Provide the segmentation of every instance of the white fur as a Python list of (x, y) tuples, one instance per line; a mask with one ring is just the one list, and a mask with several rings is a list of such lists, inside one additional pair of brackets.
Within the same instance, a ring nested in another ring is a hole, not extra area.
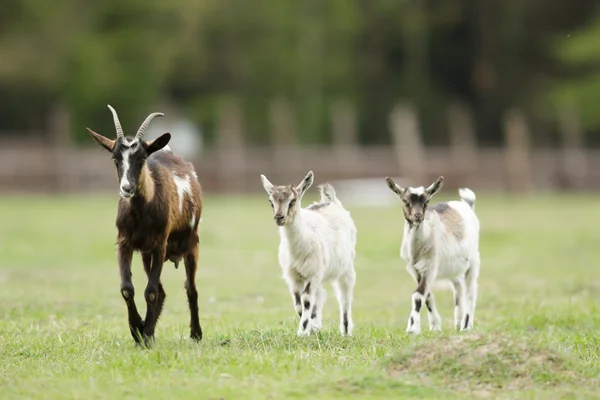
[(120, 189), (121, 195), (123, 198), (123, 187), (131, 185), (127, 177), (130, 166), (130, 156), (132, 152), (132, 148), (127, 148), (122, 151), (122, 165), (121, 163), (122, 176), (120, 182)]
[(164, 147), (157, 151), (162, 151), (166, 152), (173, 153), (173, 152), (169, 145), (165, 145)]
[[(357, 231), (350, 214), (336, 197), (328, 206), (315, 211), (300, 207), (301, 194), (297, 204), (297, 211), (294, 217), (283, 226), (279, 227), (280, 241), (278, 259), (293, 299), (295, 300), (295, 293), (301, 293), (301, 305), (295, 304), (296, 310), (301, 316), (298, 332), (298, 336), (309, 335), (311, 331), (320, 329), (322, 325), (322, 310), (327, 297), (322, 283), (332, 283), (335, 290), (340, 308), (340, 330), (343, 335), (351, 335), (353, 327), (351, 306), (356, 275), (354, 268), (354, 263)], [(269, 192), (270, 183), (264, 178), (265, 189)], [(309, 294), (302, 293), (307, 285), (311, 284)], [(316, 301), (316, 318), (312, 318), (313, 308)], [(305, 192), (312, 183), (312, 173), (308, 173), (311, 177), (310, 183), (304, 188)], [(311, 309), (306, 310), (304, 305), (308, 300)], [(344, 314), (347, 319), (347, 330), (344, 324)], [(322, 194), (322, 201), (326, 198)]]
[(178, 195), (179, 205), (179, 211), (182, 212), (183, 210), (183, 204), (184, 196), (186, 193), (191, 196), (192, 194), (190, 179), (189, 175), (185, 175), (183, 179), (179, 177), (173, 172), (173, 177), (176, 187)]
[(412, 227), (406, 220), (400, 254), (401, 258), (407, 262), (407, 270), (415, 280), (420, 276), (425, 280), (425, 291), (424, 296), (416, 290), (412, 296), (412, 309), (407, 326), (407, 332), (420, 333), (420, 316), (415, 306), (416, 302), (420, 301), (422, 307), (427, 306), (427, 298), (431, 309), (428, 314), (430, 330), (441, 330), (441, 319), (435, 306), (435, 302), (431, 288), (436, 281), (443, 280), (450, 280), (453, 284), (455, 300), (455, 325), (459, 330), (472, 329), (477, 297), (477, 281), (480, 267), (479, 238), (480, 223), (474, 211), (467, 202), (475, 203), (475, 195), (470, 189), (461, 189), (459, 192), (463, 200), (457, 201), (448, 201), (448, 206), (458, 212), (463, 223), (460, 241), (450, 232), (436, 211), (427, 211), (423, 223)]

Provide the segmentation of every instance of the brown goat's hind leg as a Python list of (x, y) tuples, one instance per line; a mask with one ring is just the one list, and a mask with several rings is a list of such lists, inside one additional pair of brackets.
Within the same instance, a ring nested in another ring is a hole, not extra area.
[[(156, 320), (158, 320), (163, 309), (164, 304), (166, 297), (166, 293), (161, 282), (159, 280), (159, 289), (158, 298), (157, 311)], [(144, 269), (146, 273), (148, 279), (150, 279), (151, 262), (152, 258), (151, 253), (142, 253), (142, 258)]]
[(133, 254), (133, 250), (121, 244), (117, 249), (119, 266), (121, 278), (121, 293), (126, 303), (128, 312), (128, 320), (131, 334), (137, 344), (140, 344), (141, 341), (144, 324), (138, 311), (134, 299), (134, 295), (135, 293), (132, 281), (131, 264)]
[(195, 280), (197, 268), (198, 254), (198, 245), (196, 244), (190, 252), (184, 258), (186, 273), (186, 282), (185, 286), (187, 294), (190, 312), (190, 338), (200, 341), (202, 338), (202, 332), (199, 320), (198, 297)]
[(162, 305), (160, 292), (160, 279), (164, 262), (164, 256), (165, 248), (152, 252), (151, 265), (148, 282), (145, 291), (145, 296), (147, 305), (146, 316), (144, 323), (143, 332), (144, 342), (147, 347), (151, 347), (151, 344), (154, 338), (154, 334), (158, 316), (162, 308)]

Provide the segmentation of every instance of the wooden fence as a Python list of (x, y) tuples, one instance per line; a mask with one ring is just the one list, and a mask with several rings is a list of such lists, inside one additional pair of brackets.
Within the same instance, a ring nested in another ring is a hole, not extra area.
[[(263, 173), (276, 183), (297, 182), (310, 169), (314, 170), (318, 182), (329, 180), (374, 178), (381, 179), (387, 175), (405, 178), (409, 183), (424, 184), (442, 174), (446, 177), (445, 188), (450, 189), (465, 185), (480, 190), (525, 192), (535, 190), (600, 190), (600, 151), (584, 149), (582, 132), (575, 110), (567, 108), (558, 113), (562, 145), (557, 149), (543, 149), (532, 146), (526, 116), (517, 109), (508, 109), (504, 120), (505, 146), (501, 148), (482, 148), (477, 145), (470, 110), (458, 101), (448, 107), (448, 131), (450, 146), (442, 148), (425, 147), (422, 142), (417, 114), (409, 103), (399, 103), (390, 111), (389, 126), (393, 146), (358, 146), (356, 110), (349, 104), (342, 102), (331, 108), (332, 145), (316, 147), (298, 145), (293, 108), (287, 100), (280, 98), (274, 100), (269, 114), (272, 136), (271, 145), (260, 147), (247, 145), (244, 135), (243, 111), (235, 98), (227, 98), (220, 105), (216, 144), (205, 149), (197, 159), (193, 160), (204, 188), (212, 192), (252, 192), (261, 190), (259, 174)], [(47, 135), (7, 135), (2, 137), (21, 137), (19, 140), (4, 140), (0, 145), (0, 192), (48, 192), (117, 191), (114, 167), (107, 153), (98, 148), (76, 148), (65, 133), (70, 131), (68, 110), (59, 106), (50, 115)], [(44, 144), (39, 137), (49, 138)]]
[[(457, 153), (450, 148), (428, 148), (423, 151), (423, 160), (418, 171), (399, 165), (396, 151), (391, 147), (332, 148), (328, 147), (306, 147), (278, 148), (276, 153), (271, 147), (254, 147), (232, 150), (209, 148), (197, 160), (193, 160), (204, 188), (211, 192), (253, 192), (262, 190), (259, 174), (265, 172), (273, 182), (285, 183), (299, 181), (310, 168), (315, 171), (317, 182), (342, 179), (381, 178), (388, 176), (404, 177), (413, 182), (422, 184), (442, 174), (446, 177), (445, 188), (450, 189), (468, 185), (479, 190), (502, 191), (549, 190), (600, 190), (600, 151), (586, 151), (578, 153), (578, 174), (573, 174), (563, 151), (535, 149), (526, 154), (528, 170), (515, 171), (513, 166), (515, 161), (506, 149), (480, 148), (468, 156), (469, 165), (465, 166), (457, 160)], [(30, 192), (51, 193), (97, 191), (117, 191), (117, 185), (114, 166), (107, 153), (98, 148), (85, 149), (44, 147), (30, 144), (26, 146), (0, 146), (0, 192)]]

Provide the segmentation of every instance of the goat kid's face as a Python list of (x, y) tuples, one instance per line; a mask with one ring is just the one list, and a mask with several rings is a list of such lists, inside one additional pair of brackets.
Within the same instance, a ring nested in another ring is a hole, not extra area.
[(424, 220), (426, 209), (431, 198), (441, 189), (444, 179), (442, 175), (427, 188), (421, 187), (411, 187), (405, 188), (398, 186), (390, 177), (386, 178), (387, 185), (401, 200), (403, 204), (403, 208), (405, 219), (412, 225), (418, 225)]
[(108, 151), (112, 154), (112, 158), (115, 165), (119, 182), (119, 189), (121, 197), (126, 199), (130, 198), (135, 194), (140, 182), (140, 177), (147, 158), (153, 153), (161, 149), (167, 145), (171, 137), (169, 133), (164, 134), (152, 141), (145, 141), (142, 139), (150, 121), (155, 117), (161, 115), (160, 113), (154, 113), (147, 117), (134, 138), (129, 138), (124, 136), (116, 112), (109, 106), (112, 113), (117, 131), (117, 138), (112, 140), (87, 128), (88, 131), (94, 139)]
[(262, 184), (269, 196), (269, 202), (273, 210), (273, 215), (275, 222), (278, 226), (284, 226), (286, 223), (291, 222), (299, 209), (301, 200), (304, 194), (312, 184), (314, 180), (314, 175), (311, 170), (301, 183), (295, 187), (291, 185), (283, 186), (275, 186), (263, 175), (261, 175)]

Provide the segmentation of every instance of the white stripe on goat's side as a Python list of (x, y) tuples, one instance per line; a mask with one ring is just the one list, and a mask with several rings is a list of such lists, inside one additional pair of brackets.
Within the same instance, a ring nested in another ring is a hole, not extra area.
[(195, 220), (196, 220), (195, 214), (193, 214), (192, 217), (190, 224), (190, 225), (193, 230), (195, 224)]
[(174, 172), (173, 177), (177, 190), (179, 201), (179, 211), (182, 212), (183, 208), (183, 204), (184, 194), (186, 193), (191, 196), (192, 194), (191, 188), (190, 179), (189, 175), (187, 175), (183, 178), (178, 177)]

